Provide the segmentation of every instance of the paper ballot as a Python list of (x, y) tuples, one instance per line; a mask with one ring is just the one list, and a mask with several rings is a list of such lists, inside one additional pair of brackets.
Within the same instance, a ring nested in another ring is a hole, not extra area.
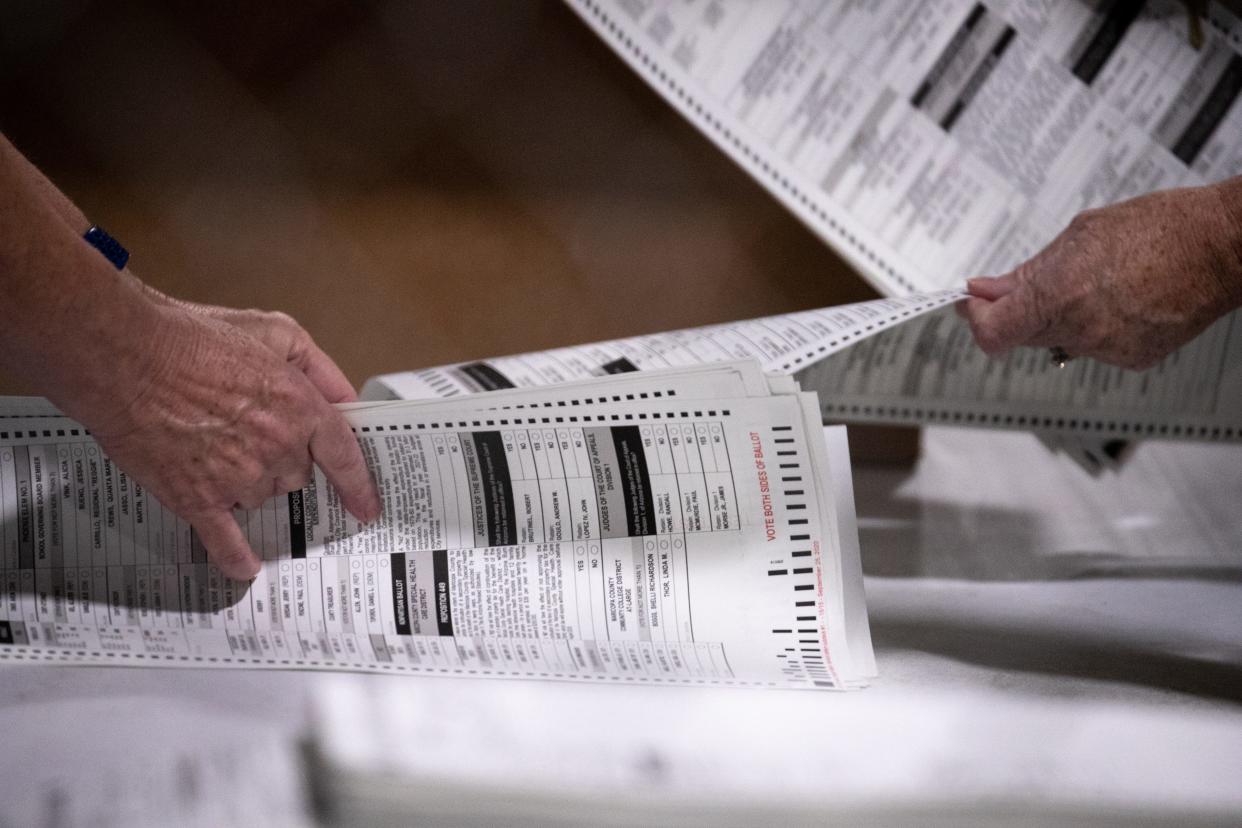
[(838, 429), (824, 441), (815, 398), (780, 379), (770, 382), (753, 362), (736, 362), (442, 402), (355, 405), (347, 412), (383, 499), (383, 517), (360, 527), (319, 473), (310, 485), (236, 517), (264, 564), (250, 584), (226, 579), (210, 564), (196, 535), (109, 460), (81, 426), (46, 409), (17, 400), (0, 423), (0, 534), (5, 591), (0, 613), (0, 659), (79, 663), (330, 669), (460, 676), (499, 676), (627, 682), (830, 688), (857, 687), (875, 672), (866, 618), (845, 439)]

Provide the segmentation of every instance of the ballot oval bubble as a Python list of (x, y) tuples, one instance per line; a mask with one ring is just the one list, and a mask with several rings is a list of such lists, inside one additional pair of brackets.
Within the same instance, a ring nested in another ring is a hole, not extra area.
[(311, 562), (309, 566), (311, 571), (318, 571), (319, 567), (318, 562)]
[(380, 568), (387, 568), (389, 564), (389, 560), (386, 558), (381, 558), (379, 562)]
[(661, 549), (666, 551), (669, 547), (669, 543), (667, 539), (661, 539), (659, 543)]

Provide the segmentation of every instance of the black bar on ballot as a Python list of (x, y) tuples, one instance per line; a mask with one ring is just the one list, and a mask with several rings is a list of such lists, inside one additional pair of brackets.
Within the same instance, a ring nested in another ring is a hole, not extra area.
[(395, 553), (390, 556), (391, 585), (394, 611), (394, 620), (397, 635), (412, 635), (408, 608), (409, 604), (408, 596), (409, 592), (408, 575), (406, 564), (406, 556), (402, 553)]
[(618, 426), (611, 429), (612, 438), (617, 460), (623, 497), (625, 502), (628, 533), (631, 537), (657, 534), (651, 486), (640, 429), (635, 426)]
[(1099, 72), (1110, 58), (1142, 10), (1142, 3), (1131, 0), (1115, 0), (1103, 14), (1098, 27), (1070, 70), (1074, 75), (1088, 85), (1092, 84)]
[(488, 546), (512, 545), (517, 543), (517, 527), (514, 515), (512, 484), (502, 435), (496, 431), (473, 432), (471, 436), (474, 445), (480, 483), (485, 502)]
[(449, 570), (446, 550), (434, 550), (432, 553), (435, 609), (438, 635), (449, 637), (454, 635), (453, 629), (452, 610), (449, 579)]
[(636, 365), (625, 357), (622, 357), (609, 362), (601, 366), (605, 373), (610, 374), (619, 374), (623, 373), (636, 372), (640, 370)]
[(487, 391), (507, 389), (516, 387), (515, 383), (494, 367), (486, 362), (477, 362), (458, 366), (457, 370), (463, 374), (479, 386), (480, 390)]
[(1193, 165), (1199, 153), (1207, 143), (1242, 92), (1242, 56), (1234, 55), (1220, 75), (1192, 120), (1170, 151), (1188, 166)]
[(302, 490), (288, 492), (288, 501), (291, 555), (294, 558), (306, 558), (306, 540), (304, 502)]

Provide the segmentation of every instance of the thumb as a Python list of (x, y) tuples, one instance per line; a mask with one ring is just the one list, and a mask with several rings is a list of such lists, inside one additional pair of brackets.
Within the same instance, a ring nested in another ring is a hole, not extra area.
[(261, 562), (250, 546), (231, 512), (224, 509), (201, 514), (190, 521), (205, 547), (210, 561), (220, 569), (223, 574), (237, 580), (247, 581), (257, 575), (261, 567)]
[(1018, 287), (1019, 283), (1015, 273), (1011, 272), (998, 277), (977, 277), (967, 280), (966, 288), (968, 293), (972, 296), (993, 301), (997, 300), (1011, 293)]
[(1042, 344), (1034, 341), (1047, 327), (1035, 312), (1025, 291), (1019, 291), (994, 301), (973, 296), (965, 301), (964, 313), (978, 346), (988, 354), (995, 355), (1016, 346)]

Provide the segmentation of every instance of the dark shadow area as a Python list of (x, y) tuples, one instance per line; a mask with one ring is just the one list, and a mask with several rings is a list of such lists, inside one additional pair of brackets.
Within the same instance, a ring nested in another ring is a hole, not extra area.
[[(83, 602), (90, 601), (96, 605), (94, 617), (88, 624), (101, 623), (114, 625), (135, 624), (157, 613), (179, 613), (185, 609), (203, 618), (243, 604), (248, 598), (252, 583), (226, 579), (212, 564), (163, 562), (150, 564), (73, 567), (48, 566), (18, 571), (9, 594), (23, 609), (36, 609), (41, 623), (73, 624)], [(100, 613), (107, 611), (110, 621), (99, 622)], [(11, 573), (3, 573), (7, 582)]]
[[(0, 4), (0, 129), (87, 212), (131, 251), (133, 272), (168, 294), (205, 303), (283, 310), (298, 319), (356, 386), (375, 374), (838, 304), (876, 295), (844, 262), (645, 83), (560, 0), (529, 3), (282, 0), (263, 6), (81, 0)], [(30, 390), (0, 375), (0, 393)]]
[(1055, 581), (1097, 578), (1137, 578), (1242, 582), (1242, 566), (1208, 558), (1183, 559), (1172, 553), (1163, 557), (1125, 555), (1120, 549), (1051, 549), (1039, 533), (1054, 519), (1034, 505), (1029, 509), (1002, 508), (901, 495), (900, 488), (911, 476), (911, 469), (862, 467), (854, 475), (855, 499), (858, 512), (863, 572), (871, 576), (902, 578), (926, 577), (975, 581)]
[[(858, 511), (863, 570), (866, 575), (889, 577), (934, 577), (976, 580), (1039, 580), (1049, 576), (1048, 561), (1032, 553), (1037, 517), (1029, 512), (972, 507), (967, 511), (953, 504), (901, 497), (896, 491), (910, 475), (909, 469), (867, 468), (854, 475), (855, 499)], [(974, 531), (958, 533), (956, 545), (938, 544), (928, 536), (928, 527), (958, 525)]]
[(1242, 666), (1136, 647), (1132, 644), (1092, 638), (1090, 630), (1076, 631), (1072, 636), (1051, 631), (1035, 631), (1014, 626), (986, 625), (932, 621), (889, 621), (873, 617), (871, 628), (876, 649), (905, 649), (931, 653), (994, 670), (1045, 674), (1053, 676), (1131, 684), (1183, 693), (1203, 698), (1242, 704)]

